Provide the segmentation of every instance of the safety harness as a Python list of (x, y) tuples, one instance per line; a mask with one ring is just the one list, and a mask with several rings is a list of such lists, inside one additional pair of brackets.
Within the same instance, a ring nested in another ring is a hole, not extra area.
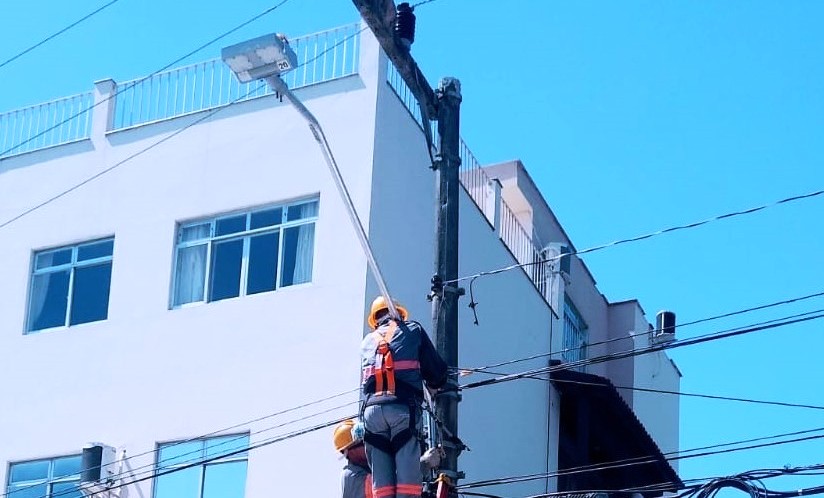
[(391, 350), (389, 345), (397, 329), (397, 322), (391, 321), (387, 325), (388, 329), (383, 335), (377, 330), (371, 332), (378, 345), (376, 349), (374, 370), (375, 380), (375, 391), (374, 395), (378, 396), (385, 395), (394, 395), (396, 387), (394, 371), (395, 366)]
[[(415, 360), (407, 360), (395, 361), (390, 347), (391, 341), (398, 329), (398, 323), (391, 319), (386, 326), (387, 330), (383, 334), (376, 329), (371, 333), (377, 345), (375, 352), (374, 366), (366, 367), (363, 372), (363, 378), (367, 379), (374, 375), (374, 391), (368, 396), (381, 396), (401, 394), (400, 398), (406, 398), (409, 404), (410, 417), (409, 426), (390, 439), (384, 436), (366, 430), (364, 434), (364, 441), (385, 453), (394, 454), (412, 438), (416, 436), (416, 418), (417, 408), (414, 404), (415, 396), (402, 396), (412, 390), (411, 386), (406, 386), (403, 381), (396, 383), (395, 374), (396, 370), (420, 369), (420, 363)], [(361, 412), (366, 408), (364, 402)], [(401, 393), (397, 393), (400, 387)]]

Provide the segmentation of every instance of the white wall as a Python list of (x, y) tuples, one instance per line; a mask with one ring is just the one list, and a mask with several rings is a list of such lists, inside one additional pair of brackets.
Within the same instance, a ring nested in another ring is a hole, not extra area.
[[(305, 124), (290, 107), (269, 96), (227, 110), (1, 230), (0, 349), (5, 353), (0, 369), (4, 407), (0, 412), (0, 461), (16, 461), (78, 452), (86, 441), (100, 441), (126, 449), (129, 456), (152, 451), (156, 442), (189, 438), (356, 387), (358, 380), (357, 350), (362, 331), (365, 261), (320, 152)], [(169, 294), (176, 222), (320, 193), (313, 282), (272, 292), (169, 311)], [(32, 251), (114, 234), (115, 242), (108, 320), (23, 336)], [(142, 149), (200, 116), (196, 115), (110, 134), (95, 151), (82, 144), (27, 154), (0, 162), (0, 220), (6, 219)], [(377, 44), (364, 41), (360, 75), (297, 92), (324, 126), (358, 209), (368, 223), (377, 72)], [(274, 483), (283, 495), (297, 495), (310, 481), (317, 497), (337, 494), (340, 464), (327, 429), (254, 451), (249, 460), (247, 491), (249, 497), (270, 496)], [(339, 399), (240, 427), (254, 432), (327, 409), (333, 410), (301, 422), (252, 436), (252, 442), (356, 412), (355, 405), (331, 409), (357, 398), (354, 392)], [(151, 480), (130, 489), (131, 496), (151, 497)], [(130, 467), (151, 470), (152, 454), (130, 460)], [(0, 465), (0, 482), (5, 483), (6, 465)], [(273, 479), (274, 471), (291, 479)]]

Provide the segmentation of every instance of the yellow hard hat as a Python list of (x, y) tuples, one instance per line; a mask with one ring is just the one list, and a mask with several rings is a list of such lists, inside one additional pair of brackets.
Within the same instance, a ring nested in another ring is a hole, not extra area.
[[(389, 308), (386, 301), (383, 296), (378, 296), (373, 301), (370, 308), (370, 312), (367, 318), (368, 323), (372, 329), (377, 328), (377, 324), (376, 315), (381, 311), (386, 310)], [(408, 311), (402, 306), (395, 301), (395, 307), (399, 314), (401, 319), (405, 321), (408, 317)]]
[(349, 448), (355, 444), (352, 434), (352, 429), (355, 424), (355, 419), (350, 419), (342, 422), (335, 428), (333, 438), (335, 448), (339, 453)]

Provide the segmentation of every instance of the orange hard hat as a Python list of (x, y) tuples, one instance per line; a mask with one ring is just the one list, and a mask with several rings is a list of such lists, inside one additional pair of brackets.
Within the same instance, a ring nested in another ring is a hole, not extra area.
[(333, 438), (335, 448), (339, 453), (353, 446), (357, 441), (355, 441), (352, 435), (352, 429), (355, 424), (355, 419), (350, 419), (342, 422), (335, 428)]
[[(373, 329), (377, 328), (377, 322), (376, 315), (381, 311), (389, 309), (388, 305), (383, 296), (378, 296), (373, 301), (371, 305), (369, 314), (367, 318), (367, 322), (370, 326)], [(408, 317), (408, 311), (396, 301), (394, 301), (395, 307), (399, 314), (401, 319), (405, 321)]]

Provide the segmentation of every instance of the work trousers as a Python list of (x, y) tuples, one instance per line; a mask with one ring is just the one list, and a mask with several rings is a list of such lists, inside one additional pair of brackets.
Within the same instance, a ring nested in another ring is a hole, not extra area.
[[(421, 418), (418, 413), (415, 419), (414, 435), (393, 455), (379, 449), (366, 442), (365, 444), (367, 456), (372, 472), (374, 498), (417, 498), (421, 496), (422, 482), (422, 474), (419, 460), (421, 455), (418, 437)], [(368, 406), (365, 408), (363, 419), (366, 431), (390, 439), (410, 426), (410, 405), (399, 403), (387, 403)]]

